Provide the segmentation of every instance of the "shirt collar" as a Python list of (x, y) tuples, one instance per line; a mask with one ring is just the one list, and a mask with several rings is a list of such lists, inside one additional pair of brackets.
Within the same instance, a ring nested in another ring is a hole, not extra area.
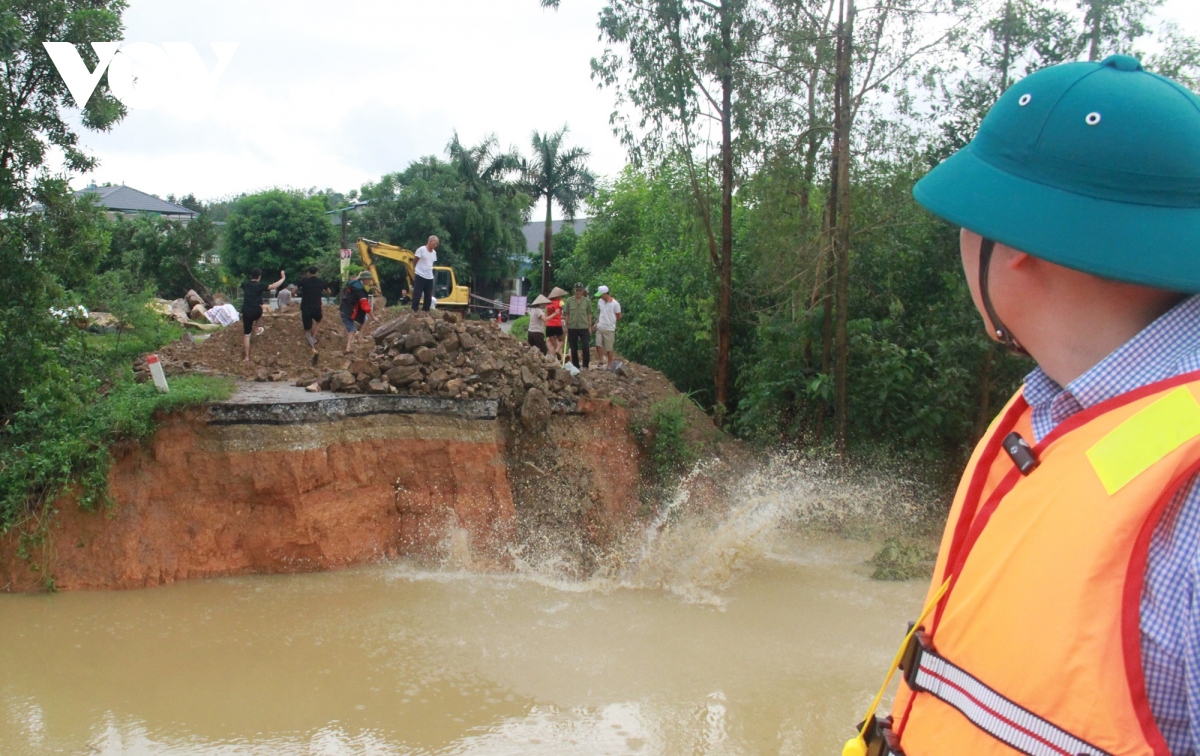
[(1181, 363), (1200, 354), (1200, 295), (1194, 295), (1174, 307), (1064, 388), (1044, 373), (1039, 366), (1025, 378), (1024, 397), (1033, 408), (1052, 401), (1064, 391), (1069, 392), (1084, 409), (1134, 389), (1179, 374)]

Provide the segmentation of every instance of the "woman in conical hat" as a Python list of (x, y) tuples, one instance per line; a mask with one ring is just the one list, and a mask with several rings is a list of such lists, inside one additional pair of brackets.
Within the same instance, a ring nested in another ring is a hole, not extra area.
[(538, 295), (528, 310), (529, 320), (527, 340), (530, 345), (538, 349), (545, 356), (548, 351), (545, 332), (546, 328), (546, 314), (542, 306), (548, 304), (552, 301), (543, 295)]
[(549, 294), (549, 302), (546, 306), (546, 328), (545, 332), (550, 354), (558, 355), (561, 351), (562, 347), (565, 342), (562, 315), (562, 299), (568, 295), (566, 291), (558, 287), (554, 287)]

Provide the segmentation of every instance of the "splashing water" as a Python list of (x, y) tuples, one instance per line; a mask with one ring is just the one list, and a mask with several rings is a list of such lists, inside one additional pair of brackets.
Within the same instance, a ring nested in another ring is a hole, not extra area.
[[(721, 596), (738, 574), (754, 563), (775, 557), (774, 546), (780, 534), (815, 525), (840, 532), (866, 530), (885, 522), (894, 526), (915, 523), (927, 509), (920, 487), (897, 477), (846, 469), (820, 459), (793, 452), (771, 454), (759, 467), (749, 470), (716, 497), (710, 487), (718, 461), (705, 459), (694, 464), (650, 522), (597, 557), (598, 568), (584, 578), (577, 575), (575, 561), (543, 540), (527, 542), (509, 551), (516, 576), (565, 592), (611, 591), (620, 589), (665, 591), (688, 603), (724, 609), (727, 601)], [(453, 527), (443, 543), (442, 571), (472, 570), (470, 542), (464, 530)]]

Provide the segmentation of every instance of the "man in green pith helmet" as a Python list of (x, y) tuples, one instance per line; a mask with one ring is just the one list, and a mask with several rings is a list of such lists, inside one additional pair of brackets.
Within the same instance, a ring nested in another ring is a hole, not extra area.
[(1200, 98), (1174, 81), (1147, 72), (1130, 56), (1112, 56), (1101, 63), (1067, 63), (1038, 71), (1007, 90), (984, 120), (975, 139), (917, 183), (913, 195), (928, 210), (961, 228), (961, 253), (973, 300), (991, 337), (1038, 364), (975, 450), (952, 507), (923, 619), (910, 635), (899, 664), (905, 676), (890, 717), (876, 720), (873, 711), (844, 753), (969, 754), (1195, 754), (1200, 745), (1200, 295)]

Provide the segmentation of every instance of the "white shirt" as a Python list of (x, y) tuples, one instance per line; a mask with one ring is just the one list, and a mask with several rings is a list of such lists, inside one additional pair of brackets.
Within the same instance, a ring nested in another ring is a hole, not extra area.
[(414, 254), (417, 259), (414, 269), (415, 275), (428, 279), (433, 279), (434, 275), (433, 266), (437, 259), (436, 251), (430, 249), (423, 245), (416, 250)]
[(545, 324), (546, 318), (545, 311), (540, 308), (530, 308), (528, 311), (529, 317), (528, 332), (537, 333), (545, 333)]
[(621, 304), (614, 298), (607, 303), (602, 298), (597, 300), (598, 320), (597, 329), (608, 331), (615, 331), (617, 324), (617, 315), (621, 313)]

